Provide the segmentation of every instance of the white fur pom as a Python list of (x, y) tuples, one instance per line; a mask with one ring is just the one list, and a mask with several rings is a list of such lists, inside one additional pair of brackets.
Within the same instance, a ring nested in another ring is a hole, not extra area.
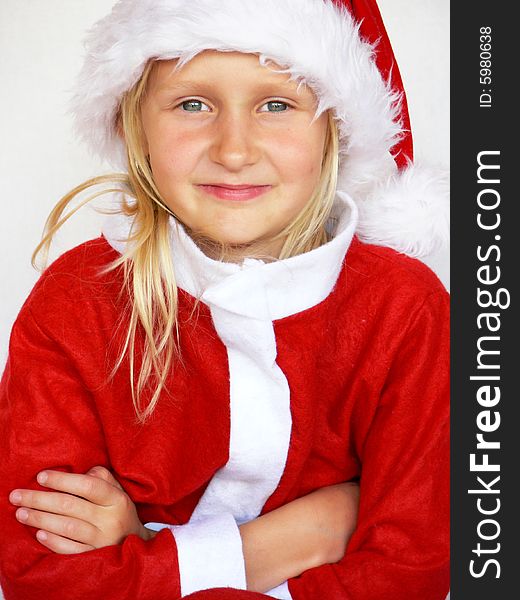
[(365, 242), (387, 246), (413, 257), (423, 257), (448, 244), (450, 232), (449, 209), (449, 180), (447, 171), (416, 165), (410, 166), (401, 172), (390, 176), (387, 180), (377, 185), (368, 196), (358, 202), (360, 217), (358, 228), (358, 236)]

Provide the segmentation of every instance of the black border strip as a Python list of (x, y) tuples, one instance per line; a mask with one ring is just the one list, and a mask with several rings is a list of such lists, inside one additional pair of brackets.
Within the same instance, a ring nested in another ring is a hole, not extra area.
[(451, 23), (451, 107), (452, 239), (451, 253), (452, 299), (452, 575), (451, 600), (498, 600), (519, 597), (517, 575), (520, 571), (515, 532), (520, 521), (516, 488), (520, 455), (520, 422), (518, 418), (520, 361), (517, 339), (520, 333), (517, 316), (518, 282), (520, 270), (516, 216), (519, 197), (515, 182), (520, 166), (517, 162), (518, 149), (513, 148), (513, 133), (520, 130), (513, 107), (517, 102), (514, 89), (519, 83), (516, 42), (519, 36), (513, 15), (507, 13), (506, 5), (475, 0), (469, 3), (452, 2)]

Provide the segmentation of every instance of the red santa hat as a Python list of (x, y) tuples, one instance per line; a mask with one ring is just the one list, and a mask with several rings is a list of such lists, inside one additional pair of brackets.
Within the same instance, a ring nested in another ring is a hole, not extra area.
[(317, 115), (331, 108), (337, 121), (340, 138), (340, 167), (338, 189), (351, 195), (358, 205), (360, 216), (357, 234), (365, 241), (388, 246), (412, 256), (424, 256), (449, 239), (448, 193), (446, 178), (433, 170), (413, 165), (412, 139), (404, 89), (390, 43), (375, 0), (180, 0), (118, 0), (110, 14), (94, 25), (86, 40), (87, 56), (77, 84), (72, 104), (77, 131), (93, 151), (118, 168), (127, 168), (124, 145), (116, 130), (116, 115), (123, 94), (137, 82), (150, 59), (178, 59), (181, 66), (203, 50), (236, 51), (259, 54), (261, 65), (273, 60), (294, 80), (303, 80), (318, 96)]

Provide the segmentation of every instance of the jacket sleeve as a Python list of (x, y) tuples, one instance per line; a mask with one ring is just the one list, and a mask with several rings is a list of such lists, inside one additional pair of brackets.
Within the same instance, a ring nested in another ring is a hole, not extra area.
[[(17, 522), (14, 508), (8, 501), (9, 492), (16, 488), (42, 489), (36, 482), (36, 474), (45, 467), (81, 473), (98, 464), (110, 467), (103, 430), (92, 396), (76, 370), (70, 352), (49, 332), (44, 332), (26, 303), (17, 319), (11, 335), (9, 356), (0, 386), (0, 457), (0, 581), (6, 600), (37, 600), (43, 596), (49, 600), (60, 600), (66, 597), (78, 600), (95, 599), (173, 600), (191, 592), (211, 587), (228, 586), (245, 589), (245, 574), (239, 530), (231, 514), (206, 521), (178, 527), (179, 541), (169, 529), (159, 532), (153, 540), (145, 542), (135, 535), (128, 536), (122, 544), (74, 555), (57, 555), (37, 542), (34, 529)], [(88, 352), (88, 348), (77, 348), (77, 352)]]
[(435, 292), (407, 319), (408, 327), (393, 355), (377, 409), (361, 451), (360, 503), (357, 527), (340, 562), (305, 571), (301, 576), (289, 580), (289, 587), (293, 600), (312, 600), (316, 598), (330, 598), (344, 600), (444, 600), (449, 590), (449, 304), (447, 294)]

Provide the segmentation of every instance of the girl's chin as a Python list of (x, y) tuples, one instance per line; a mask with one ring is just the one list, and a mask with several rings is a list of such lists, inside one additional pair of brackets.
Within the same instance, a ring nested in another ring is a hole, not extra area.
[(277, 258), (276, 251), (280, 250), (277, 243), (267, 241), (263, 242), (261, 238), (253, 238), (222, 235), (217, 235), (213, 232), (202, 232), (198, 235), (192, 235), (192, 237), (202, 251), (212, 258), (220, 258), (223, 251), (226, 257), (224, 260), (237, 261), (244, 258), (257, 256)]

